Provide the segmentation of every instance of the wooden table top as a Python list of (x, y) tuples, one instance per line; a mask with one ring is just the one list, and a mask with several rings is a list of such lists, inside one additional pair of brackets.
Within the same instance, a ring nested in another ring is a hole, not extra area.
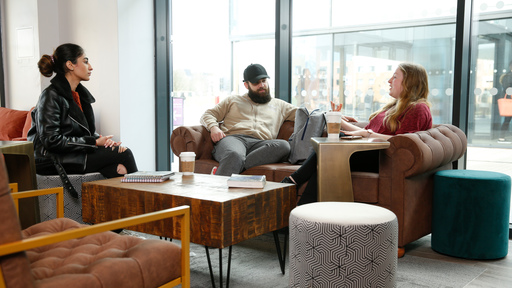
[[(296, 204), (296, 192), (295, 185), (267, 181), (265, 188), (227, 188), (227, 181), (228, 177), (203, 174), (195, 174), (191, 176), (185, 176), (178, 172), (167, 181), (162, 183), (122, 183), (120, 178), (115, 178), (84, 183), (82, 189), (82, 211), (84, 222), (98, 223), (183, 205), (189, 205), (191, 209), (191, 242), (217, 248), (223, 248), (262, 234), (286, 227), (288, 223), (289, 214)], [(179, 238), (179, 229), (175, 229), (172, 222), (160, 221), (140, 226), (128, 228), (133, 230), (170, 238)]]
[(91, 184), (98, 186), (102, 186), (132, 190), (141, 190), (149, 192), (180, 196), (196, 199), (219, 202), (224, 202), (239, 198), (245, 197), (252, 195), (257, 194), (292, 185), (288, 184), (267, 181), (265, 188), (228, 188), (226, 183), (229, 177), (225, 176), (214, 176), (206, 174), (196, 174), (189, 176), (183, 175), (180, 173), (175, 173), (169, 180), (161, 183), (123, 183), (119, 181), (123, 178), (114, 178), (97, 181)]

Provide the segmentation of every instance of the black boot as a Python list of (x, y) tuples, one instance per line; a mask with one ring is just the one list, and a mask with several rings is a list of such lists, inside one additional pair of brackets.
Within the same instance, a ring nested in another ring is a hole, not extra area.
[(286, 177), (280, 182), (282, 183), (284, 183), (297, 184), (290, 179), (292, 178), (287, 177)]

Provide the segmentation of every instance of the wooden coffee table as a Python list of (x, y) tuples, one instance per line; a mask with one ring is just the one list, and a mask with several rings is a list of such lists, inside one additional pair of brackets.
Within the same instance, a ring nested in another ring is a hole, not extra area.
[[(191, 221), (190, 241), (208, 247), (219, 248), (220, 254), (222, 248), (229, 247), (231, 256), (231, 246), (254, 237), (281, 229), (288, 226), (289, 214), (296, 205), (296, 185), (272, 182), (268, 182), (264, 188), (258, 189), (228, 188), (226, 184), (228, 177), (202, 174), (195, 174), (191, 176), (185, 176), (177, 173), (164, 183), (121, 183), (121, 178), (115, 178), (84, 183), (82, 187), (82, 214), (84, 222), (93, 223), (99, 223), (183, 205), (190, 205)], [(180, 235), (176, 222), (171, 219), (133, 227), (127, 229), (164, 237), (179, 239)], [(220, 277), (222, 287), (222, 269)], [(228, 267), (228, 284), (229, 282), (229, 265)]]

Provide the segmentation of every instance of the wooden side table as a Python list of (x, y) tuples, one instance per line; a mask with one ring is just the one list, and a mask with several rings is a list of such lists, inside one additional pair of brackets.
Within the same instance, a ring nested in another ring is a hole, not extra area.
[[(7, 169), (10, 183), (18, 183), (19, 191), (32, 190), (37, 189), (36, 171), (35, 166), (33, 143), (30, 141), (0, 141), (0, 153), (4, 154)], [(37, 196), (26, 199), (20, 199), (20, 220), (22, 228), (25, 228), (39, 222), (39, 209)]]
[(358, 140), (352, 140), (330, 139), (326, 137), (311, 137), (313, 147), (317, 153), (318, 163), (318, 202), (327, 201), (354, 202), (350, 165), (350, 156), (355, 152), (372, 150), (385, 149), (389, 147), (390, 143), (385, 140), (374, 138), (365, 138)]

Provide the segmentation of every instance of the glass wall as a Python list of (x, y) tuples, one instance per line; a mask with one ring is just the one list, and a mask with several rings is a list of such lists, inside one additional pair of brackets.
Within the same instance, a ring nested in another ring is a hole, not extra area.
[(270, 77), (269, 81), (270, 93), (274, 96), (275, 64), (275, 9), (276, 5), (274, 0), (262, 0), (257, 2), (242, 0), (230, 0), (231, 6), (230, 39), (233, 49), (232, 60), (233, 76), (233, 94), (240, 95), (246, 93), (246, 89), (243, 84), (243, 72), (246, 67), (252, 63), (257, 63), (263, 65), (266, 69)]
[[(329, 110), (329, 101), (343, 104), (343, 112), (361, 121), (367, 121), (370, 114), (380, 108), (390, 100), (388, 80), (400, 62), (411, 62), (423, 65), (429, 73), (429, 81), (431, 92), (429, 98), (435, 123), (451, 123), (453, 81), (456, 1), (431, 1), (427, 3), (401, 0), (389, 2), (371, 1), (372, 9), (368, 9), (368, 2), (353, 3), (348, 10), (342, 0), (321, 1), (324, 12), (317, 8), (313, 14), (307, 0), (295, 0), (293, 7), (293, 48), (292, 103), (312, 109)], [(308, 29), (302, 18), (294, 15), (302, 15), (307, 12), (315, 19), (323, 19), (315, 30)], [(414, 11), (411, 13), (403, 13), (403, 11)], [(360, 14), (355, 11), (365, 11)], [(331, 24), (325, 21), (331, 19)]]
[[(468, 137), (471, 143), (480, 146), (488, 146), (508, 148), (512, 148), (512, 137), (509, 125), (511, 117), (504, 117), (504, 112), (499, 110), (498, 100), (512, 93), (512, 88), (507, 92), (508, 87), (512, 87), (512, 61), (512, 32), (512, 18), (496, 18), (489, 20), (475, 20), (472, 29), (473, 33), (471, 69), (471, 76), (469, 101), (470, 105), (468, 127), (469, 125)], [(479, 19), (482, 13), (482, 9), (475, 9), (475, 19)]]
[[(271, 77), (270, 82), (271, 93), (274, 94), (275, 48), (275, 1), (271, 0), (258, 1), (257, 6), (253, 1), (235, 0), (171, 0), (171, 25), (173, 81), (172, 85), (173, 117), (173, 129), (178, 126), (185, 125), (199, 125), (199, 119), (206, 110), (213, 107), (229, 95), (237, 95), (247, 93), (243, 83), (243, 70), (251, 63), (258, 63), (263, 65)], [(179, 162), (172, 160), (173, 165)]]
[(501, 111), (498, 102), (507, 95), (512, 95), (512, 32), (512, 1), (490, 1), (480, 0), (474, 2), (473, 9), (472, 38), (470, 76), (468, 126), (468, 140), (469, 146), (467, 156), (467, 169), (495, 171), (507, 174), (512, 176), (512, 133), (509, 128), (512, 117), (503, 115), (512, 115)]
[(172, 91), (173, 107), (173, 118), (174, 126), (189, 125), (198, 125), (200, 117), (205, 110), (212, 107), (222, 99), (231, 94), (231, 45), (229, 37), (229, 0), (208, 1), (204, 0), (172, 0), (172, 49), (173, 87)]
[(313, 36), (295, 37), (293, 40), (292, 82), (292, 104), (305, 107), (309, 110), (318, 109), (325, 111), (329, 107), (329, 102), (332, 97), (332, 72), (332, 52), (333, 46), (332, 35), (317, 35)]
[(200, 116), (207, 110), (231, 94), (244, 94), (246, 90), (242, 83), (243, 70), (251, 63), (261, 63), (271, 75), (270, 83), (272, 91), (274, 86), (272, 74), (275, 70), (275, 43), (274, 39), (275, 19), (275, 3), (271, 0), (259, 1), (257, 6), (251, 1), (233, 0), (219, 0), (215, 1), (203, 0), (171, 0), (172, 33), (173, 101), (173, 116), (174, 126), (189, 125), (198, 125)]

